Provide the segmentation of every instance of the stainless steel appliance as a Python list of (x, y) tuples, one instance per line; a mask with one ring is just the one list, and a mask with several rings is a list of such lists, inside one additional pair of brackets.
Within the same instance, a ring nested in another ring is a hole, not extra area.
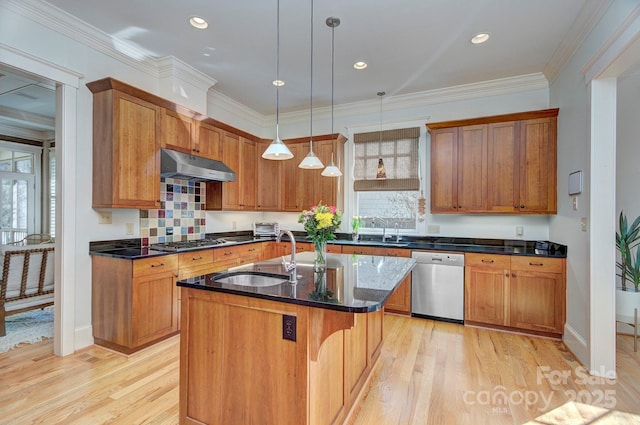
[(279, 223), (275, 222), (254, 222), (253, 227), (253, 231), (254, 237), (277, 237), (280, 232), (280, 227)]
[(439, 253), (414, 251), (411, 256), (418, 262), (412, 272), (411, 307), (412, 315), (415, 316), (460, 323), (464, 322), (464, 254)]
[(222, 238), (203, 238), (205, 239), (170, 242), (149, 245), (149, 248), (160, 251), (175, 252), (185, 251), (205, 248), (211, 246), (233, 243)]
[(228, 182), (236, 181), (236, 173), (228, 167), (222, 162), (176, 151), (165, 149), (161, 149), (161, 176), (179, 179), (190, 180), (197, 182), (215, 181)]

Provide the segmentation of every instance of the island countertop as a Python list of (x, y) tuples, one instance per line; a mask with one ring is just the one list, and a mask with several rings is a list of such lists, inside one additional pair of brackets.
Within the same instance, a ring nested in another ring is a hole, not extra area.
[[(416, 264), (413, 258), (347, 254), (328, 254), (326, 272), (322, 273), (314, 272), (313, 262), (316, 254), (310, 251), (296, 254), (297, 271), (298, 279), (296, 284), (292, 284), (287, 281), (271, 286), (248, 286), (217, 282), (212, 279), (231, 272), (252, 271), (283, 275), (283, 280), (288, 279), (288, 274), (283, 266), (283, 259), (280, 257), (235, 268), (229, 271), (218, 272), (178, 281), (177, 286), (213, 291), (222, 292), (295, 304), (347, 312), (358, 313), (374, 312), (380, 310), (399, 284), (406, 278)], [(284, 260), (291, 261), (288, 255)]]

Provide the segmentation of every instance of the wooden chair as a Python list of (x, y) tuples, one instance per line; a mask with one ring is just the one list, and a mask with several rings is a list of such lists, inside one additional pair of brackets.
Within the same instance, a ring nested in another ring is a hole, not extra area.
[(52, 242), (47, 244), (18, 246), (12, 244), (0, 246), (0, 258), (2, 262), (2, 274), (0, 282), (0, 336), (6, 336), (5, 317), (22, 312), (54, 305), (54, 252), (55, 246)]

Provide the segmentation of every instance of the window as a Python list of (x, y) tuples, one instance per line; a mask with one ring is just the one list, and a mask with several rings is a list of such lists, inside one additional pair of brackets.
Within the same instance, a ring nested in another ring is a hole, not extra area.
[(40, 163), (42, 148), (14, 143), (0, 142), (0, 243), (4, 244), (22, 240), (27, 234), (39, 232), (39, 210), (40, 202), (38, 194), (41, 186), (39, 181), (40, 171)]
[[(354, 139), (355, 150), (354, 155), (354, 190), (356, 194), (356, 214), (363, 219), (362, 229), (387, 228), (405, 230), (416, 230), (417, 203), (419, 186), (419, 172), (418, 147), (420, 128), (411, 128), (355, 134)], [(382, 164), (387, 178), (379, 178), (379, 168)]]
[(56, 217), (55, 213), (56, 207), (56, 173), (55, 148), (48, 148), (49, 156), (49, 215), (48, 232), (53, 239), (55, 236), (55, 221)]

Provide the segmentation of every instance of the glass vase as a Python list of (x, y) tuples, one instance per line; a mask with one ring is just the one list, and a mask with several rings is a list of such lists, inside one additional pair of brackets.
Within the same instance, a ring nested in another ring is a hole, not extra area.
[(327, 258), (327, 241), (314, 241), (315, 258), (314, 263), (314, 268), (316, 272), (320, 272), (325, 270), (327, 263), (326, 264)]

